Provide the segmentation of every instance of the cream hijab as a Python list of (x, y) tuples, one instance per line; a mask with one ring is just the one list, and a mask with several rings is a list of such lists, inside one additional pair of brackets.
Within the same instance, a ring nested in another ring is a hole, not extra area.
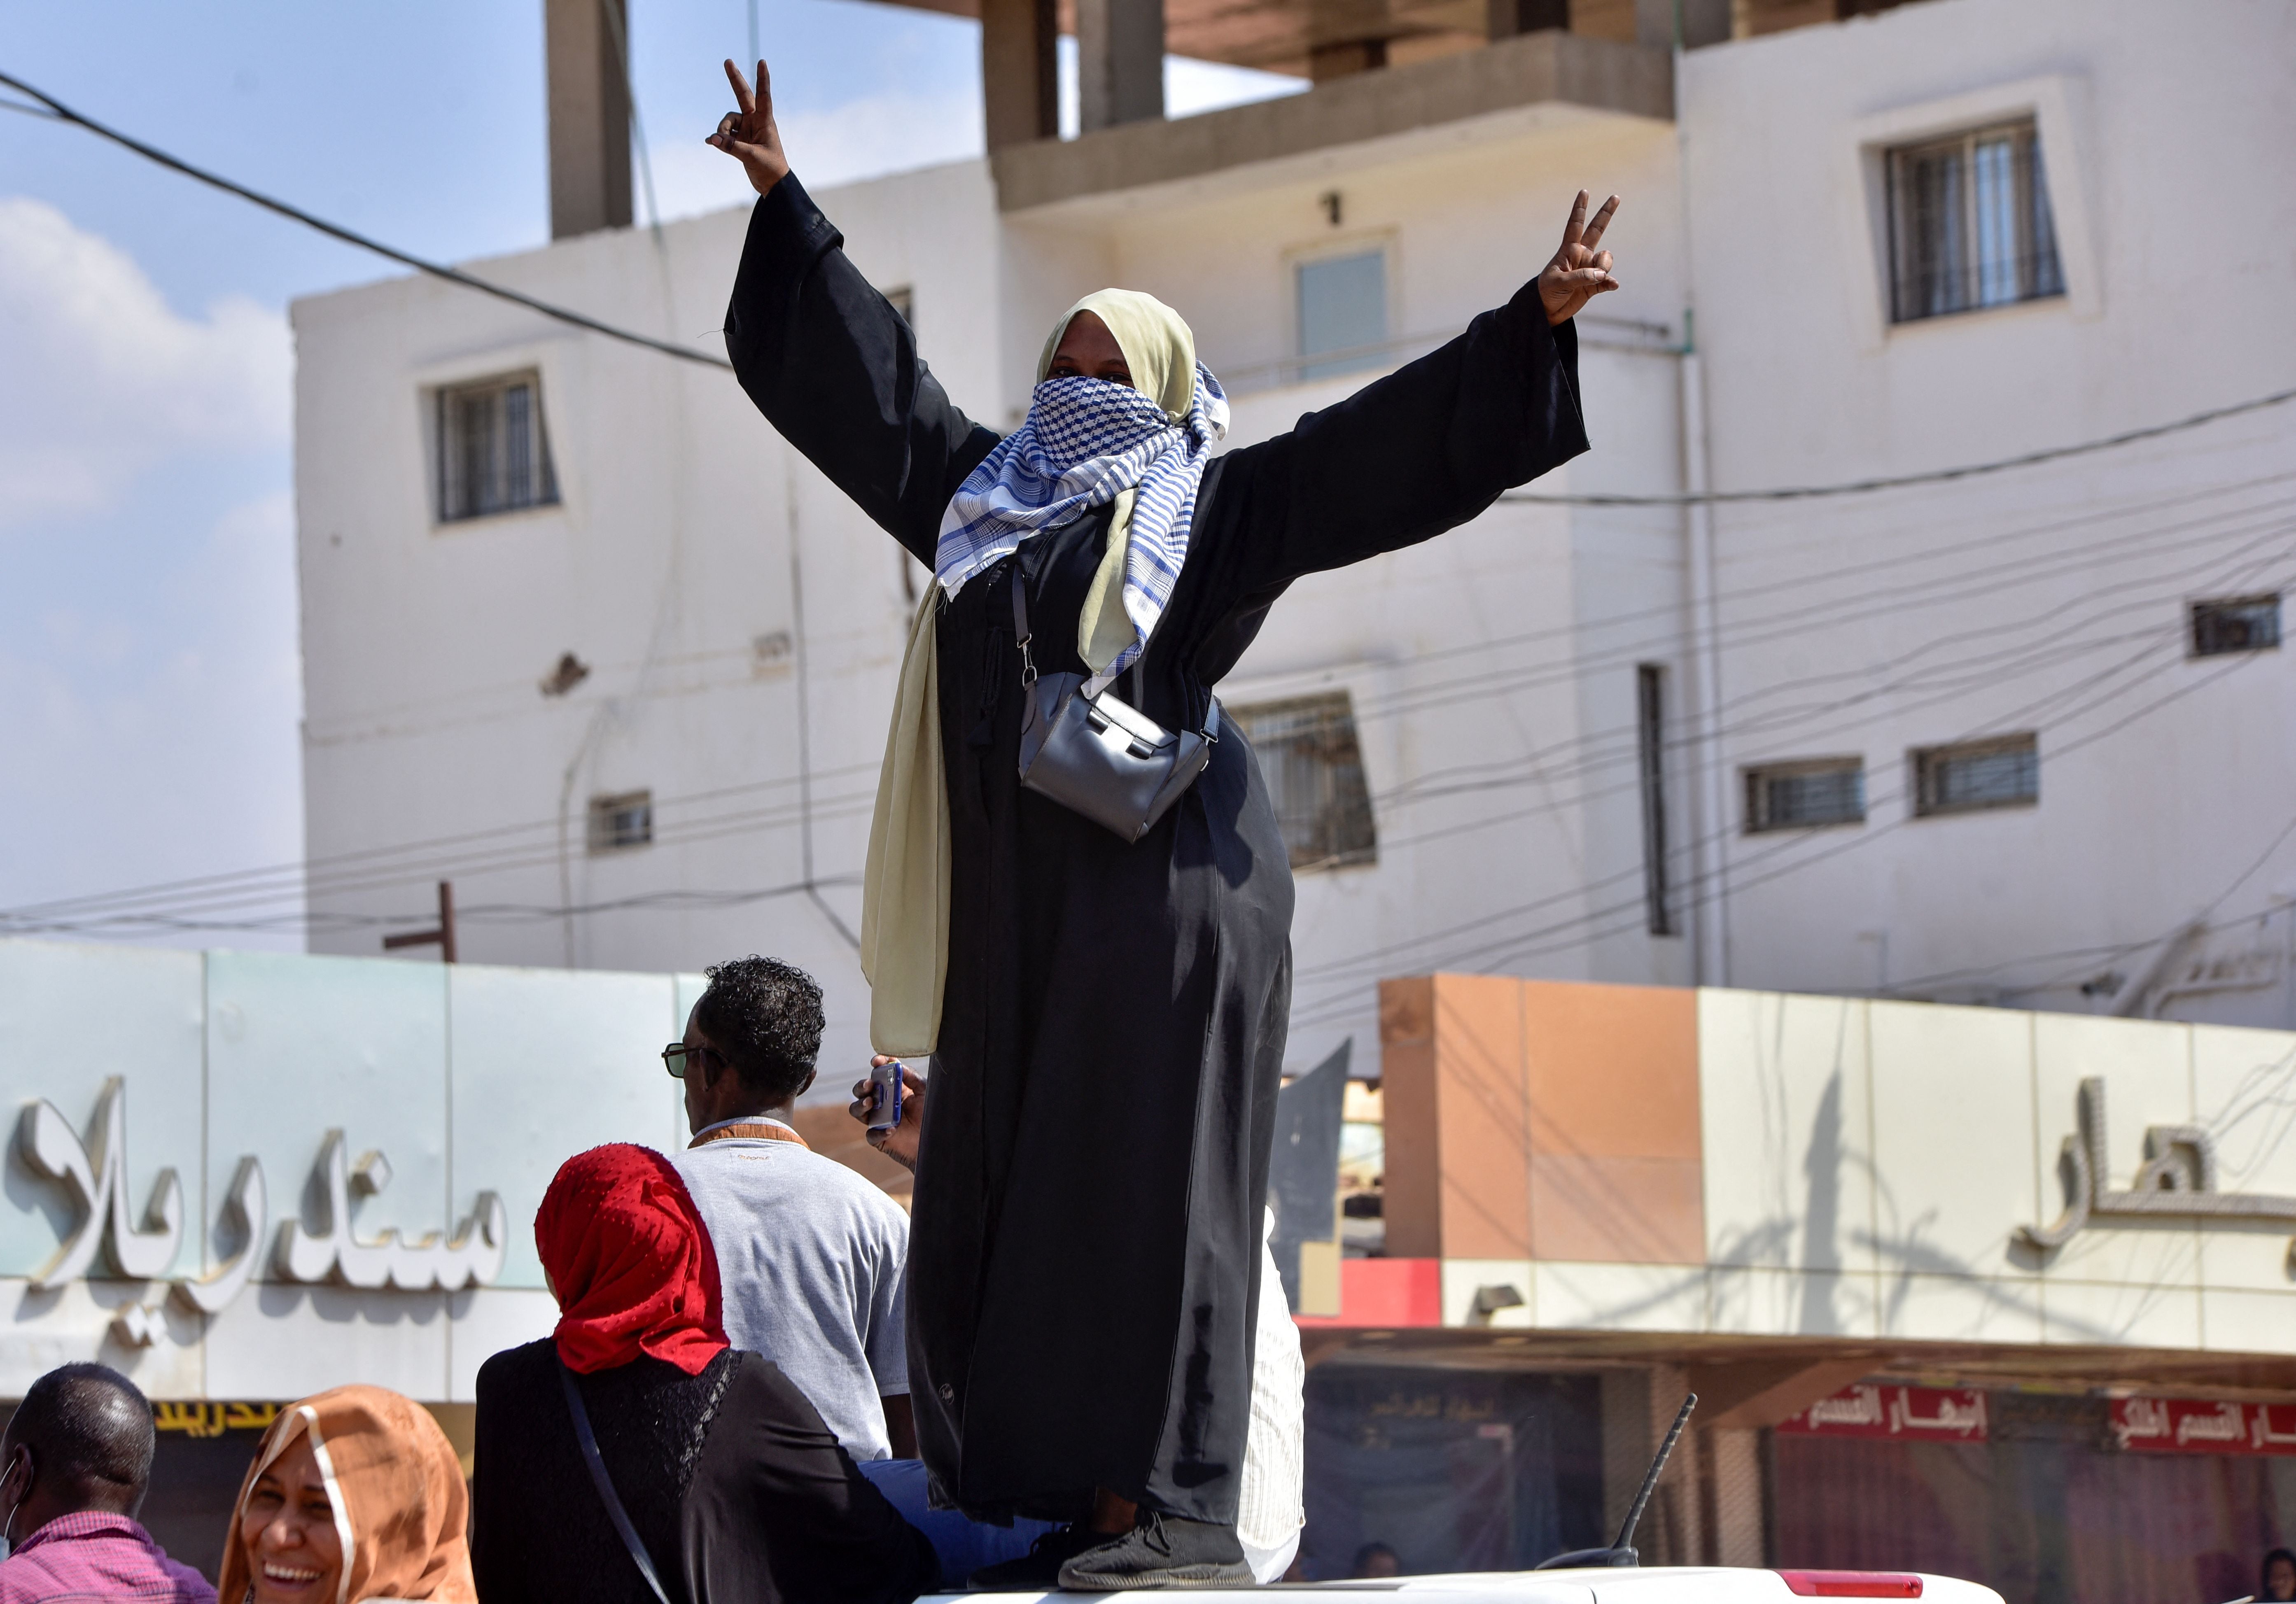
[[(881, 773), (865, 867), (860, 962), (872, 988), (871, 1037), (875, 1052), (906, 1058), (929, 1055), (937, 1045), (947, 972), (952, 840), (938, 700), (937, 622), (943, 586), (930, 585), (912, 622)], [(1176, 419), (1186, 417), (1193, 397), (1196, 367), (1193, 333), (1175, 311), (1145, 293), (1109, 288), (1082, 298), (1056, 321), (1042, 349), (1034, 381), (1042, 383), (1069, 326), (1078, 314), (1090, 311), (1107, 327), (1123, 353), (1136, 388)], [(1079, 656), (1097, 673), (1136, 638), (1122, 598), (1134, 492), (1117, 495), (1105, 553), (1086, 593), (1078, 623)]]

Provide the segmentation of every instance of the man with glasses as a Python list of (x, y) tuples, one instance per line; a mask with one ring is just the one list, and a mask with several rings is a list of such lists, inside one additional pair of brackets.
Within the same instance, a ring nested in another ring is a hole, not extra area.
[(755, 955), (719, 963), (704, 971), (710, 984), (692, 1010), (684, 1038), (662, 1053), (669, 1073), (682, 1081), (693, 1142), (674, 1158), (709, 1231), (718, 1258), (726, 1335), (735, 1346), (767, 1356), (799, 1387), (856, 1461), (914, 1456), (906, 1351), (904, 1289), (908, 1217), (884, 1192), (843, 1165), (813, 1153), (791, 1123), (794, 1102), (813, 1083), (824, 1023), (820, 987), (790, 964)]

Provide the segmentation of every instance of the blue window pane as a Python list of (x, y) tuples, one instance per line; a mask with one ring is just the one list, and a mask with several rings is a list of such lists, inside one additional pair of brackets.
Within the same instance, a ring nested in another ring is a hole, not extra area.
[(1384, 251), (1302, 263), (1297, 268), (1300, 356), (1305, 358), (1329, 356), (1330, 360), (1303, 362), (1300, 377), (1312, 380), (1378, 365), (1386, 358), (1382, 348), (1388, 338)]
[(2020, 299), (2014, 145), (2010, 139), (1980, 140), (1975, 146), (1973, 165), (1976, 192), (1978, 305), (1995, 306), (2012, 303)]

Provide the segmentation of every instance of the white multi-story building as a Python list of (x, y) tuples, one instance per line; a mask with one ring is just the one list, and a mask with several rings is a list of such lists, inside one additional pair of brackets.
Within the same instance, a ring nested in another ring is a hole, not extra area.
[[(1048, 6), (984, 0), (990, 156), (819, 193), (862, 270), (908, 307), (928, 359), (961, 406), (1000, 426), (1021, 415), (1043, 330), (1081, 291), (1122, 282), (1180, 307), (1235, 399), (1234, 444), (1264, 438), (1453, 332), (1538, 271), (1578, 187), (1627, 197), (1611, 238), (1624, 286), (1582, 321), (1581, 382), (1594, 450), (1526, 495), (1656, 499), (1630, 505), (1508, 500), (1447, 537), (1295, 585), (1223, 692), (1274, 775), (1300, 868), (1293, 1056), (1307, 1062), (1349, 1036), (1371, 1066), (1379, 978), (1441, 970), (1926, 997), (2264, 1024), (2296, 1024), (2296, 689), (2279, 643), (2280, 595), (2296, 578), (2296, 415), (2281, 407), (2003, 472), (1811, 499), (1667, 500), (1916, 475), (2089, 442), (2286, 389), (2296, 345), (2296, 195), (2280, 177), (2295, 131), (2296, 21), (2282, 5), (1931, 0), (1901, 5), (1688, 5), (1692, 48), (1672, 49), (1675, 7), (1503, 0), (1483, 16), (1391, 1), (1334, 20), (1283, 0), (1242, 9), (1167, 0), (1174, 49), (1313, 73), (1309, 93), (1167, 122), (1144, 86), (1159, 37), (1131, 0), (1082, 4), (1085, 135), (1046, 138)], [(776, 437), (725, 372), (593, 335), (435, 281), (403, 278), (298, 303), (298, 473), (313, 945), (372, 953), (383, 929), (428, 919), (432, 880), (455, 881), (463, 953), (488, 962), (668, 970), (767, 949), (815, 969), (830, 990), (833, 1055), (858, 1061), (866, 999), (849, 937), (890, 690), (922, 571)], [(530, 295), (711, 355), (746, 224), (740, 211), (636, 231), (554, 193), (565, 239), (472, 270)]]

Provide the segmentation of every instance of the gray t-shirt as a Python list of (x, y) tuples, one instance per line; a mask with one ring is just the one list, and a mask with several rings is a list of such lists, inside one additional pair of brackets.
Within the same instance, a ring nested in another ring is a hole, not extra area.
[(709, 1232), (718, 1261), (726, 1332), (733, 1346), (770, 1358), (806, 1395), (854, 1460), (890, 1457), (881, 1395), (907, 1394), (905, 1329), (905, 1269), (910, 1223), (897, 1203), (851, 1169), (791, 1142), (727, 1138), (673, 1156)]

